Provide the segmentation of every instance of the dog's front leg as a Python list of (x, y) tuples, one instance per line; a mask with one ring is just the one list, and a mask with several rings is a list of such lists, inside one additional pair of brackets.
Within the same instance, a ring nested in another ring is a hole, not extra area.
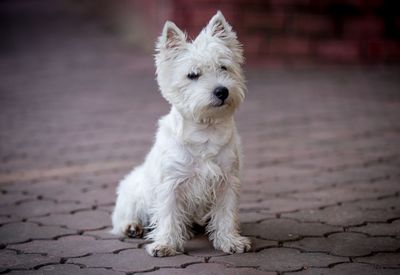
[(207, 231), (210, 232), (210, 238), (213, 242), (214, 248), (219, 249), (227, 253), (242, 253), (247, 251), (251, 248), (251, 243), (249, 238), (241, 236), (239, 232), (238, 207), (238, 189), (241, 181), (236, 177), (232, 177), (228, 183), (224, 183), (219, 189), (217, 193), (216, 203), (211, 215), (211, 219), (208, 225)]
[(184, 210), (183, 203), (178, 194), (179, 190), (173, 187), (173, 183), (168, 183), (166, 181), (158, 191), (157, 201), (153, 212), (152, 223), (154, 227), (153, 231), (149, 234), (148, 238), (154, 241), (154, 242), (146, 246), (146, 249), (149, 254), (156, 257), (172, 256), (178, 254), (183, 251), (183, 244), (190, 234), (187, 225), (187, 215)]

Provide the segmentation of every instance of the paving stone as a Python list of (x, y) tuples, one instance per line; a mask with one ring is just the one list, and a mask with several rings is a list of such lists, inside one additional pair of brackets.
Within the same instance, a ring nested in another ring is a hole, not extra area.
[[(27, 184), (20, 188), (14, 188), (17, 190), (23, 190), (27, 192), (31, 195), (40, 196), (44, 198), (56, 200), (58, 202), (70, 202), (81, 203), (85, 205), (90, 204), (94, 201), (98, 201), (96, 197), (90, 197), (90, 195), (96, 195), (95, 193), (91, 194), (84, 193), (85, 188), (91, 187), (89, 186), (91, 185), (81, 179), (74, 179), (72, 183), (67, 182), (73, 180), (64, 178), (63, 179), (51, 180), (44, 180), (38, 183), (32, 184)], [(115, 197), (115, 195), (109, 195), (111, 198)], [(97, 188), (101, 189), (100, 187)]]
[(111, 214), (113, 212), (114, 208), (114, 204), (110, 205), (99, 205), (98, 208), (100, 210), (102, 210), (107, 212)]
[(121, 238), (121, 237), (110, 233), (111, 227), (107, 227), (109, 228), (102, 229), (100, 230), (86, 231), (82, 234), (85, 235), (92, 236), (98, 239), (117, 239)]
[(38, 226), (37, 224), (26, 222), (19, 222), (17, 223), (11, 223), (4, 225), (0, 228), (0, 244), (7, 244), (23, 242), (30, 240), (39, 239), (51, 239), (59, 236), (75, 234), (78, 233), (74, 230), (67, 229), (54, 226)]
[(16, 251), (6, 250), (0, 250), (0, 270), (15, 269), (26, 269), (45, 264), (57, 263), (61, 260), (57, 257), (51, 256), (45, 256), (37, 254), (21, 254), (17, 255)]
[(371, 256), (363, 257), (358, 258), (354, 259), (355, 262), (366, 263), (375, 265), (380, 267), (389, 268), (400, 268), (400, 253), (378, 253)]
[(391, 223), (369, 223), (366, 225), (358, 227), (354, 227), (348, 229), (351, 230), (349, 231), (366, 233), (373, 236), (400, 236), (400, 220), (396, 220)]
[(240, 209), (249, 210), (267, 210), (271, 213), (275, 213), (290, 212), (303, 209), (317, 208), (326, 205), (325, 203), (317, 200), (299, 200), (291, 198), (273, 198), (259, 202), (247, 203), (243, 203), (240, 205)]
[(151, 241), (144, 238), (138, 239), (140, 238), (131, 238), (125, 237), (120, 241), (123, 241), (125, 243), (129, 243), (133, 244), (137, 247), (143, 247), (143, 245), (151, 242)]
[(253, 237), (250, 237), (251, 241), (251, 252), (257, 252), (263, 249), (272, 247), (276, 247), (278, 244), (278, 242), (269, 240), (265, 240)]
[[(326, 170), (333, 169), (337, 169), (345, 167), (354, 166), (362, 164), (362, 161), (358, 155), (354, 153), (342, 155), (322, 155), (318, 157), (314, 158), (309, 158), (299, 159), (293, 163), (303, 166), (311, 166), (320, 168)], [(316, 132), (319, 133), (319, 131)]]
[(362, 256), (370, 254), (371, 252), (388, 251), (394, 251), (400, 248), (400, 240), (389, 237), (366, 237), (364, 234), (347, 232), (339, 233), (332, 234), (325, 238), (317, 237), (307, 237), (298, 241), (285, 243), (285, 246), (298, 248), (310, 252), (327, 252), (341, 256)]
[(267, 272), (258, 270), (251, 268), (240, 268), (226, 267), (226, 266), (214, 263), (201, 263), (197, 264), (192, 264), (188, 266), (183, 269), (173, 268), (162, 268), (158, 270), (151, 272), (147, 272), (144, 274), (155, 275), (183, 275), (190, 274), (211, 275), (223, 274), (242, 275), (275, 275), (278, 273), (272, 272)]
[[(306, 190), (311, 190), (320, 187), (311, 180), (310, 181), (310, 177), (298, 178), (292, 178), (288, 177), (276, 179), (266, 179), (262, 175), (253, 179), (251, 178), (245, 178), (246, 181), (243, 185), (243, 190), (246, 191), (258, 192), (261, 197), (264, 193), (264, 197), (261, 199), (265, 199), (266, 194), (270, 196), (283, 193), (300, 192)], [(248, 202), (247, 200), (243, 202)]]
[(250, 212), (239, 212), (239, 219), (241, 223), (253, 223), (258, 222), (269, 218), (273, 218), (276, 216), (270, 213), (266, 213)]
[(9, 205), (14, 205), (19, 202), (30, 200), (33, 200), (37, 197), (35, 196), (26, 194), (18, 193), (4, 193), (0, 192), (0, 206), (3, 207)]
[(65, 236), (67, 237), (62, 237), (56, 240), (36, 240), (26, 243), (13, 245), (9, 245), (8, 248), (12, 249), (16, 249), (25, 253), (45, 253), (50, 256), (65, 257), (76, 257), (85, 255), (93, 252), (100, 253), (109, 253), (123, 249), (132, 248), (137, 248), (137, 245), (130, 243), (125, 243), (118, 240), (95, 240), (94, 238), (87, 236)]
[(319, 200), (323, 201), (326, 205), (335, 204), (341, 202), (351, 201), (355, 200), (376, 198), (387, 195), (392, 195), (394, 191), (390, 190), (375, 190), (368, 188), (358, 188), (354, 186), (339, 187), (331, 188), (322, 190), (299, 193), (291, 195), (293, 197), (299, 199)]
[(58, 182), (53, 180), (50, 181), (42, 180), (41, 179), (40, 183), (36, 182), (34, 183), (31, 181), (21, 181), (17, 183), (10, 184), (6, 184), (2, 186), (2, 189), (6, 190), (6, 192), (13, 193), (27, 193), (35, 198), (44, 195), (38, 190), (43, 191), (48, 190), (55, 186), (64, 186), (65, 188), (65, 180), (59, 181)]
[(87, 209), (91, 207), (87, 205), (78, 204), (74, 203), (56, 203), (51, 201), (45, 200), (37, 200), (35, 201), (30, 201), (15, 205), (4, 206), (0, 208), (0, 215), (12, 214), (13, 215), (26, 218), (29, 217), (41, 216), (52, 213), (66, 213), (82, 209)]
[[(42, 180), (39, 182), (34, 184), (30, 183), (24, 184), (15, 184), (14, 190), (22, 190), (27, 192), (31, 195), (39, 196), (50, 199), (56, 200), (59, 202), (80, 202), (80, 198), (82, 197), (82, 190), (86, 185), (77, 180), (73, 184), (68, 184), (67, 179), (60, 179)], [(86, 201), (82, 201), (83, 203)]]
[(380, 275), (397, 275), (399, 272), (399, 270), (389, 269), (383, 269), (375, 267), (372, 265), (356, 263), (346, 263), (340, 264), (334, 266), (330, 268), (310, 268), (306, 270), (298, 272), (291, 273), (291, 274), (302, 275), (322, 275), (320, 274), (329, 275), (352, 275), (357, 274)]
[[(202, 258), (188, 256), (183, 254), (172, 257), (159, 257), (157, 258), (149, 256), (144, 249), (131, 249), (122, 251), (117, 254), (97, 254), (79, 258), (68, 259), (68, 263), (73, 263), (82, 264), (88, 267), (108, 267), (114, 269), (112, 270), (127, 272), (133, 272), (148, 271), (157, 267), (181, 267), (182, 265), (186, 265), (190, 263), (197, 263), (202, 262)], [(126, 260), (131, 259), (133, 260)]]
[[(242, 192), (239, 198), (239, 204), (248, 202), (252, 202), (259, 201), (265, 199), (266, 196), (267, 195), (260, 192)], [(242, 185), (244, 189), (245, 191), (247, 186)]]
[(332, 206), (325, 208), (321, 210), (302, 210), (297, 212), (289, 213), (282, 214), (283, 217), (294, 218), (298, 220), (310, 222), (322, 222), (327, 223), (332, 225), (351, 226), (361, 224), (367, 222), (384, 222), (390, 219), (396, 218), (400, 215), (398, 213), (391, 211), (386, 211), (379, 209), (374, 209), (364, 210), (352, 205), (342, 205), (340, 206)]
[(225, 255), (225, 253), (219, 250), (215, 250), (212, 244), (209, 240), (207, 236), (203, 235), (197, 235), (192, 239), (186, 242), (185, 246), (184, 247), (185, 253), (192, 256), (212, 256)]
[(253, 176), (257, 174), (263, 177), (267, 182), (268, 180), (272, 181), (276, 179), (286, 178), (288, 177), (293, 178), (312, 175), (315, 174), (315, 169), (311, 167), (302, 168), (296, 167), (290, 167), (287, 165), (274, 165), (276, 166), (251, 167), (245, 170), (243, 177), (245, 178), (248, 176)]
[(4, 216), (0, 216), (0, 225), (6, 224), (8, 223), (21, 221), (24, 218), (20, 217), (12, 216), (8, 215), (6, 216), (2, 215)]
[(341, 227), (322, 224), (320, 223), (301, 223), (295, 220), (281, 218), (283, 219), (272, 219), (261, 222), (263, 223), (251, 224), (242, 224), (242, 230), (243, 234), (251, 236), (256, 236), (271, 240), (281, 241), (294, 240), (302, 236), (322, 236), (327, 233), (332, 232), (342, 231)]
[(123, 275), (124, 273), (106, 269), (102, 268), (80, 268), (79, 266), (70, 264), (60, 264), (58, 265), (47, 265), (42, 267), (37, 270), (25, 270), (13, 271), (7, 274), (18, 275), (49, 275), (53, 274), (62, 275), (119, 275)]
[(72, 229), (83, 230), (94, 230), (110, 226), (111, 222), (111, 218), (109, 214), (103, 211), (94, 210), (92, 211), (84, 211), (78, 212), (74, 214), (57, 214), (44, 217), (36, 218), (31, 218), (30, 221), (36, 222), (47, 225), (58, 225), (65, 226)]
[(116, 197), (115, 192), (116, 188), (113, 186), (109, 188), (99, 188), (90, 190), (84, 193), (85, 197), (85, 198), (84, 202), (90, 204), (94, 205), (103, 204), (111, 204), (115, 203)]
[(347, 258), (328, 255), (321, 253), (302, 253), (295, 249), (285, 248), (268, 248), (257, 253), (235, 254), (227, 256), (215, 257), (210, 258), (210, 262), (214, 262), (227, 264), (238, 267), (244, 266), (247, 267), (253, 266), (254, 267), (258, 267), (263, 270), (272, 271), (294, 271), (302, 268), (315, 267), (327, 267), (327, 266), (335, 263), (346, 262)]
[(361, 181), (367, 181), (370, 179), (370, 175), (366, 175), (365, 169), (361, 169), (357, 168), (350, 169), (338, 171), (334, 173), (326, 171), (315, 177), (312, 179), (316, 182), (317, 186), (332, 186), (333, 184), (338, 185), (347, 184), (354, 181), (358, 182)]
[(398, 214), (400, 217), (400, 199), (399, 195), (394, 197), (389, 197), (376, 200), (361, 201), (345, 204), (343, 205), (347, 205), (356, 206), (362, 209), (372, 209), (374, 210), (379, 209), (384, 210), (391, 211)]

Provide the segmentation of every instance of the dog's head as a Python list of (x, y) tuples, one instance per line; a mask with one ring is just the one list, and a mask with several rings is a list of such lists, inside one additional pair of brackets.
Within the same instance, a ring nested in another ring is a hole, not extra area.
[(245, 89), (244, 78), (241, 66), (243, 62), (242, 48), (235, 33), (225, 19), (221, 12), (217, 12), (193, 42), (188, 42), (186, 36), (174, 23), (167, 21), (157, 44), (155, 60), (157, 69), (157, 79), (162, 95), (186, 118), (201, 122), (207, 122), (233, 115), (234, 111), (244, 99)]

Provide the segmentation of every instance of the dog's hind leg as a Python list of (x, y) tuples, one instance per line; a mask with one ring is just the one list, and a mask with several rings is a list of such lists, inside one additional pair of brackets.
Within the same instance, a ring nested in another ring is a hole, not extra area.
[(133, 238), (139, 238), (143, 237), (145, 225), (149, 222), (146, 213), (146, 204), (144, 198), (141, 194), (142, 192), (140, 187), (135, 180), (137, 180), (135, 173), (132, 173), (120, 183), (116, 205), (112, 217), (113, 228), (110, 233), (122, 236), (123, 235)]

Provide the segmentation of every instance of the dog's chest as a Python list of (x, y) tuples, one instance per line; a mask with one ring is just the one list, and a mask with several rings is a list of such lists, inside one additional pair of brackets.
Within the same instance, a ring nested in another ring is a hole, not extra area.
[(206, 208), (215, 201), (216, 195), (221, 185), (227, 183), (228, 180), (236, 161), (236, 156), (233, 148), (228, 146), (219, 149), (218, 154), (214, 154), (215, 147), (210, 150), (211, 151), (205, 150), (200, 151), (204, 154), (194, 155), (191, 152), (187, 150), (185, 159), (191, 159), (187, 163), (183, 164), (185, 167), (184, 171), (186, 172), (184, 184), (179, 188), (181, 192), (184, 192), (186, 196), (194, 208), (195, 208), (199, 211)]
[(201, 208), (214, 200), (219, 187), (224, 183), (228, 182), (230, 175), (238, 169), (238, 153), (236, 141), (236, 132), (233, 125), (229, 124), (216, 126), (200, 127), (198, 125), (186, 124), (178, 129), (172, 128), (168, 128), (173, 123), (169, 123), (167, 128), (173, 130), (164, 132), (166, 142), (172, 137), (171, 141), (166, 143), (162, 146), (168, 153), (168, 158), (163, 165), (166, 169), (164, 169), (169, 178), (175, 178), (177, 192), (194, 208)]
[(237, 161), (236, 149), (229, 136), (213, 135), (209, 135), (200, 136), (199, 135), (185, 144), (184, 149), (185, 159), (189, 159), (191, 160), (188, 168), (193, 176), (193, 180), (212, 182), (215, 181), (219, 181), (226, 178), (226, 177), (231, 171), (234, 165)]

